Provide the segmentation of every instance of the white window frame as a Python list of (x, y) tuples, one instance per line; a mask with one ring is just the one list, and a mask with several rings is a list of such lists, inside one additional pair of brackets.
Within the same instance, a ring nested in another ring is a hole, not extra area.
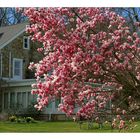
[[(30, 48), (30, 38), (28, 36), (24, 36), (23, 39), (23, 49), (29, 50)], [(27, 39), (27, 46), (29, 47), (25, 48), (25, 39)]]
[[(23, 76), (22, 77), (23, 73), (23, 59), (13, 58), (13, 79), (17, 80), (21, 80)], [(14, 72), (15, 68), (15, 61), (20, 61), (21, 65), (20, 74), (20, 76), (16, 76)]]

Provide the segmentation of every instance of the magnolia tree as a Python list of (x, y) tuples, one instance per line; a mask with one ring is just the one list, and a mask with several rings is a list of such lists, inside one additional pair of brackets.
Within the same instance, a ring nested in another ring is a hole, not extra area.
[[(40, 110), (44, 107), (48, 105), (49, 102), (55, 98), (61, 98), (62, 101), (59, 105), (59, 109), (69, 115), (73, 114), (75, 106), (78, 108), (77, 115), (89, 119), (99, 112), (105, 109), (110, 99), (116, 101), (119, 99), (120, 104), (129, 98), (127, 104), (131, 103), (131, 100), (140, 96), (140, 46), (139, 48), (140, 39), (136, 32), (132, 33), (126, 23), (125, 19), (114, 12), (112, 12), (108, 9), (98, 8), (27, 8), (24, 15), (28, 16), (30, 23), (27, 27), (27, 32), (30, 34), (33, 41), (37, 41), (41, 43), (42, 47), (38, 48), (38, 52), (44, 54), (44, 58), (37, 63), (31, 62), (29, 68), (35, 70), (36, 83), (32, 85), (32, 94), (37, 94), (38, 96), (37, 100), (38, 104), (34, 106)], [(135, 24), (139, 27), (139, 22)], [(125, 114), (124, 110), (120, 113)], [(124, 124), (121, 120), (120, 124)]]

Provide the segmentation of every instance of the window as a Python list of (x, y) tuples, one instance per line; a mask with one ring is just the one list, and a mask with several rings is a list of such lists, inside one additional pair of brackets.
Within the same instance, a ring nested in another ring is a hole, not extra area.
[(28, 92), (28, 105), (31, 105), (32, 104), (32, 100), (31, 95), (32, 97), (31, 92)]
[(23, 38), (23, 49), (29, 49), (30, 48), (29, 43), (29, 37), (25, 36)]
[(21, 92), (17, 92), (17, 106), (18, 108), (22, 108), (22, 93)]
[(13, 92), (11, 93), (10, 94), (10, 108), (14, 108), (15, 106), (15, 93)]
[(58, 108), (58, 106), (61, 102), (61, 98), (57, 98), (56, 100), (55, 98), (55, 107)]
[(32, 99), (33, 103), (35, 103), (37, 102), (37, 95), (35, 94), (31, 95), (33, 96), (33, 101)]
[(52, 101), (50, 101), (47, 107), (47, 108), (51, 109), (49, 108), (52, 108)]
[(22, 70), (23, 60), (22, 59), (18, 59), (14, 58), (13, 61), (13, 79), (18, 79), (16, 80), (22, 79)]
[(22, 92), (22, 104), (23, 108), (26, 108), (26, 92)]
[(8, 93), (4, 93), (4, 109), (8, 109)]

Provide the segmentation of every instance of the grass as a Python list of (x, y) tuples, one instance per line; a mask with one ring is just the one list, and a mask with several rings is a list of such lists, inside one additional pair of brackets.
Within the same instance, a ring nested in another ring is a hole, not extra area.
[[(48, 133), (53, 132), (66, 132), (64, 133), (73, 132), (84, 132), (89, 133), (87, 132), (104, 133), (111, 133), (118, 132), (118, 130), (112, 130), (109, 125), (105, 125), (104, 128), (100, 129), (99, 129), (97, 124), (94, 124), (94, 128), (92, 129), (88, 129), (87, 127), (87, 123), (82, 124), (82, 128), (80, 130), (79, 124), (78, 124), (74, 122), (51, 122), (39, 121), (36, 123), (14, 123), (7, 121), (1, 121), (0, 124), (0, 132), (7, 132), (11, 133), (12, 132), (44, 132)], [(140, 121), (135, 123), (138, 125), (134, 130), (130, 131), (131, 132), (140, 132)]]

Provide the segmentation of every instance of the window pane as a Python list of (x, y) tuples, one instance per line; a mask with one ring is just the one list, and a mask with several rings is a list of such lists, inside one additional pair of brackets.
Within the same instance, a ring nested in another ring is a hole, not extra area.
[(14, 73), (13, 77), (20, 78), (21, 76), (22, 66), (22, 62), (23, 61), (19, 60), (14, 59)]
[(29, 41), (28, 37), (26, 38), (24, 38), (24, 48), (27, 48), (25, 49), (29, 48)]
[(31, 105), (32, 99), (31, 98), (31, 94), (32, 93), (28, 92), (28, 105)]
[(15, 67), (14, 73), (15, 75), (20, 76), (20, 69), (16, 69)]
[(55, 101), (55, 107), (58, 108), (58, 106), (61, 102), (61, 98), (57, 99)]
[(16, 60), (15, 63), (15, 68), (18, 68), (19, 70), (20, 66), (20, 61)]
[(28, 43), (24, 43), (24, 48), (28, 48)]
[(48, 106), (46, 107), (48, 108), (52, 108), (52, 102), (49, 102)]
[(10, 108), (14, 108), (15, 104), (15, 93), (10, 93)]
[(0, 93), (0, 113), (2, 110), (2, 93)]
[(28, 39), (26, 38), (24, 38), (24, 43), (27, 43), (28, 41)]
[(26, 108), (26, 92), (22, 92), (22, 102), (23, 108)]
[(37, 95), (35, 94), (31, 95), (33, 96), (33, 98), (32, 102), (35, 103), (37, 102)]
[(8, 93), (4, 93), (4, 109), (8, 109)]
[(17, 92), (17, 107), (20, 108), (22, 107), (22, 95), (21, 97), (22, 93), (21, 92)]

